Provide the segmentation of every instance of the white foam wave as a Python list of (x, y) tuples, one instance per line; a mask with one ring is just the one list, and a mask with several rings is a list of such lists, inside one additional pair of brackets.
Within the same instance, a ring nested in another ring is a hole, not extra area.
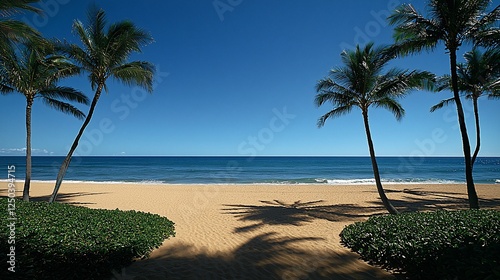
[(332, 179), (330, 180), (326, 180), (327, 183), (331, 185), (361, 185), (374, 184), (376, 180), (372, 179)]
[[(160, 180), (144, 180), (140, 182), (139, 183), (139, 184), (154, 185), (162, 184), (166, 184), (167, 182)], [(134, 184), (133, 181), (132, 183)]]
[[(368, 185), (375, 184), (375, 179), (370, 179), (314, 179), (318, 183), (333, 185)], [(387, 184), (458, 184), (463, 182), (448, 180), (442, 180), (438, 179), (422, 180), (415, 179), (411, 180), (404, 180), (402, 179), (398, 180), (382, 179), (382, 183)]]
[(495, 180), (495, 183), (500, 183), (500, 179), (496, 179), (498, 180)]

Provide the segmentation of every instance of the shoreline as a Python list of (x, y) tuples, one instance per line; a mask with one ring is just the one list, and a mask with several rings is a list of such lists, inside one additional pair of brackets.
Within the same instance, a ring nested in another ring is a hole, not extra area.
[[(332, 180), (333, 182), (327, 182), (319, 181), (315, 183), (299, 182), (264, 182), (246, 183), (248, 182), (220, 183), (207, 182), (205, 183), (192, 183), (188, 182), (170, 183), (155, 180), (133, 181), (108, 181), (64, 180), (62, 184), (69, 184), (109, 185), (134, 185), (141, 186), (145, 185), (160, 186), (184, 186), (188, 185), (193, 186), (216, 185), (225, 186), (223, 185), (234, 186), (257, 186), (261, 185), (266, 186), (286, 186), (284, 185), (299, 186), (367, 186), (374, 185), (375, 183), (374, 179), (355, 179), (351, 180)], [(461, 185), (465, 185), (467, 182), (461, 182), (445, 180), (441, 181), (400, 181), (382, 181), (382, 185)], [(55, 184), (56, 180), (31, 180), (31, 183), (38, 184)], [(475, 185), (485, 185), (500, 186), (500, 178), (494, 181), (496, 182), (482, 183), (475, 183)], [(10, 179), (0, 179), (0, 183), (8, 183)], [(25, 179), (16, 179), (16, 183), (24, 183)], [(338, 181), (355, 181), (347, 183), (337, 182)]]
[[(218, 185), (210, 184), (194, 185), (85, 184), (63, 182), (58, 197), (59, 202), (92, 208), (132, 210), (154, 213), (166, 217), (175, 223), (176, 236), (164, 241), (161, 247), (153, 251), (149, 258), (137, 261), (119, 272), (115, 272), (115, 278), (140, 276), (149, 279), (197, 279), (201, 278), (280, 279), (395, 279), (388, 272), (359, 260), (359, 256), (351, 252), (340, 244), (339, 234), (346, 225), (365, 220), (372, 216), (386, 213), (381, 203), (374, 185)], [(402, 184), (385, 186), (389, 198), (400, 211), (431, 211), (439, 209), (468, 209), (465, 184)], [(496, 184), (477, 184), (476, 188), (483, 208), (500, 209), (500, 190)], [(46, 201), (53, 188), (53, 184), (33, 182), (31, 188), (32, 201)], [(17, 197), (21, 198), (23, 185), (16, 181)], [(0, 188), (0, 196), (6, 196), (7, 188)]]

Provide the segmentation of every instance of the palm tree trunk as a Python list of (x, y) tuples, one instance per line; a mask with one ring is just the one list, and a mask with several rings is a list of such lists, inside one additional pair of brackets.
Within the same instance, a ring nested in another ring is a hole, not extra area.
[(23, 200), (25, 201), (29, 201), (29, 195), (31, 175), (31, 139), (31, 114), (33, 101), (32, 97), (27, 99), (26, 112), (26, 172), (23, 193)]
[(390, 202), (386, 195), (382, 185), (379, 172), (372, 140), (369, 125), (368, 118), (368, 114), (367, 110), (363, 110), (363, 116), (365, 128), (369, 149), (371, 160), (373, 170), (376, 184), (378, 193), (383, 203), (383, 204), (390, 214), (397, 214), (399, 213)]
[(77, 147), (78, 147), (79, 141), (84, 132), (85, 129), (89, 124), (94, 112), (97, 103), (103, 88), (103, 84), (99, 84), (95, 94), (88, 113), (85, 120), (76, 137), (70, 149), (61, 166), (58, 174), (53, 192), (49, 200), (49, 204), (55, 201), (59, 190), (72, 158), (72, 156)]
[(464, 156), (465, 166), (465, 170), (467, 189), (470, 209), (479, 209), (479, 204), (477, 195), (473, 179), (472, 168), (470, 145), (466, 126), (464, 113), (459, 94), (458, 84), (457, 67), (456, 60), (457, 62), (456, 52), (456, 48), (450, 48), (450, 61), (452, 84), (453, 91), (454, 95), (454, 99), (457, 109), (458, 120), (462, 139)]
[(476, 133), (476, 145), (474, 153), (471, 160), (472, 167), (473, 167), (478, 154), (480, 149), (480, 125), (479, 120), (478, 105), (477, 98), (475, 97), (473, 97), (473, 103), (475, 119)]

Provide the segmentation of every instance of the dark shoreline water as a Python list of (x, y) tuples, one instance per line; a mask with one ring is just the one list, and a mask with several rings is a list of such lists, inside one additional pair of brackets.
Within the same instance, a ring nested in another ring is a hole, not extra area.
[[(264, 157), (210, 156), (90, 156), (88, 157), (74, 157), (65, 179), (66, 181), (101, 182), (155, 183), (178, 184), (203, 184), (207, 183), (224, 184), (367, 184), (374, 183), (370, 157), (322, 157), (268, 156)], [(398, 183), (465, 183), (463, 159), (459, 157), (377, 157), (383, 182)], [(37, 156), (32, 158), (32, 181), (54, 181), (64, 156), (60, 156)], [(477, 159), (474, 169), (475, 183), (500, 183), (500, 157), (482, 157)], [(23, 180), (25, 175), (25, 156), (2, 156), (0, 160), (0, 166), (5, 166), (5, 172), (0, 172), (0, 180), (7, 180), (7, 165), (16, 165), (16, 180)]]

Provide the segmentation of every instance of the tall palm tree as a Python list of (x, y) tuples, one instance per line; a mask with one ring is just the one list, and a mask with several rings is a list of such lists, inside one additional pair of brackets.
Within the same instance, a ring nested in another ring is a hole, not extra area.
[[(491, 38), (497, 38), (500, 33), (500, 28), (495, 25), (500, 17), (500, 5), (491, 12), (486, 14), (486, 10), (490, 4), (490, 0), (429, 0), (427, 6), (430, 17), (424, 17), (410, 4), (404, 4), (397, 8), (389, 18), (390, 25), (396, 25), (394, 37), (396, 41), (394, 48), (398, 53), (403, 55), (420, 52), (424, 50), (432, 50), (436, 48), (439, 42), (443, 43), (449, 55), (451, 79), (454, 101), (456, 106), (463, 147), (467, 188), (470, 208), (480, 208), (473, 178), (471, 152), (462, 104), (459, 93), (457, 69), (457, 51), (464, 42), (472, 42), (476, 44), (492, 43)], [(487, 37), (491, 39), (484, 40)]]
[(370, 106), (385, 108), (392, 112), (398, 121), (404, 116), (404, 110), (396, 99), (414, 89), (423, 88), (426, 84), (430, 85), (434, 75), (427, 72), (404, 70), (393, 68), (383, 72), (388, 63), (394, 56), (387, 55), (387, 48), (381, 47), (374, 48), (373, 43), (369, 43), (362, 50), (358, 45), (355, 50), (343, 51), (341, 55), (344, 66), (332, 69), (329, 76), (319, 81), (316, 88), (317, 92), (315, 102), (318, 107), (328, 102), (334, 105), (333, 109), (318, 119), (318, 126), (322, 127), (328, 119), (340, 116), (351, 112), (354, 107), (359, 107), (362, 113), (372, 166), (377, 189), (385, 208), (392, 214), (398, 213), (385, 194), (381, 181), (369, 124), (368, 114)]
[(74, 74), (78, 72), (78, 68), (69, 62), (63, 57), (55, 55), (51, 55), (48, 49), (30, 45), (20, 46), (19, 51), (11, 44), (6, 44), (0, 52), (0, 92), (3, 94), (17, 92), (24, 95), (26, 99), (26, 174), (23, 193), (23, 199), (29, 202), (29, 195), (31, 175), (31, 119), (32, 107), (36, 98), (40, 98), (45, 103), (51, 107), (65, 113), (71, 114), (82, 120), (85, 115), (80, 110), (65, 101), (72, 101), (85, 104), (88, 104), (88, 98), (80, 92), (70, 87), (58, 86), (57, 84), (60, 79)]
[(140, 86), (151, 92), (153, 88), (153, 76), (156, 68), (151, 63), (143, 61), (127, 62), (128, 57), (134, 52), (140, 52), (142, 45), (152, 42), (152, 38), (149, 34), (138, 28), (131, 21), (123, 21), (112, 24), (106, 31), (106, 24), (105, 13), (102, 9), (90, 8), (88, 15), (89, 26), (86, 26), (78, 20), (73, 23), (73, 30), (81, 41), (83, 48), (76, 45), (60, 44), (60, 50), (76, 61), (84, 71), (88, 72), (88, 78), (95, 93), (87, 116), (62, 164), (56, 180), (55, 188), (50, 198), (49, 202), (55, 201), (62, 181), (71, 161), (72, 156), (85, 129), (92, 118), (95, 108), (103, 90), (107, 90), (106, 81), (111, 77), (128, 85), (135, 85)]
[(9, 19), (13, 15), (21, 13), (25, 11), (29, 11), (38, 13), (42, 13), (41, 10), (30, 5), (31, 4), (40, 1), (38, 0), (2, 0), (0, 3), (0, 48), (7, 42), (11, 40), (16, 41), (22, 41), (36, 39), (40, 39), (40, 34), (35, 30), (25, 23), (17, 20)]
[[(487, 50), (483, 53), (475, 47), (472, 51), (466, 53), (464, 56), (466, 63), (460, 63), (457, 70), (459, 90), (464, 93), (466, 98), (472, 100), (475, 120), (476, 136), (476, 145), (471, 160), (472, 167), (479, 153), (481, 140), (480, 133), (480, 126), (478, 106), (478, 100), (481, 96), (486, 95), (491, 99), (500, 98), (500, 49), (495, 48)], [(431, 112), (441, 108), (444, 106), (454, 102), (454, 97), (446, 99), (431, 107)], [(441, 78), (441, 84), (439, 90), (451, 88), (450, 79), (450, 75), (446, 75)]]

